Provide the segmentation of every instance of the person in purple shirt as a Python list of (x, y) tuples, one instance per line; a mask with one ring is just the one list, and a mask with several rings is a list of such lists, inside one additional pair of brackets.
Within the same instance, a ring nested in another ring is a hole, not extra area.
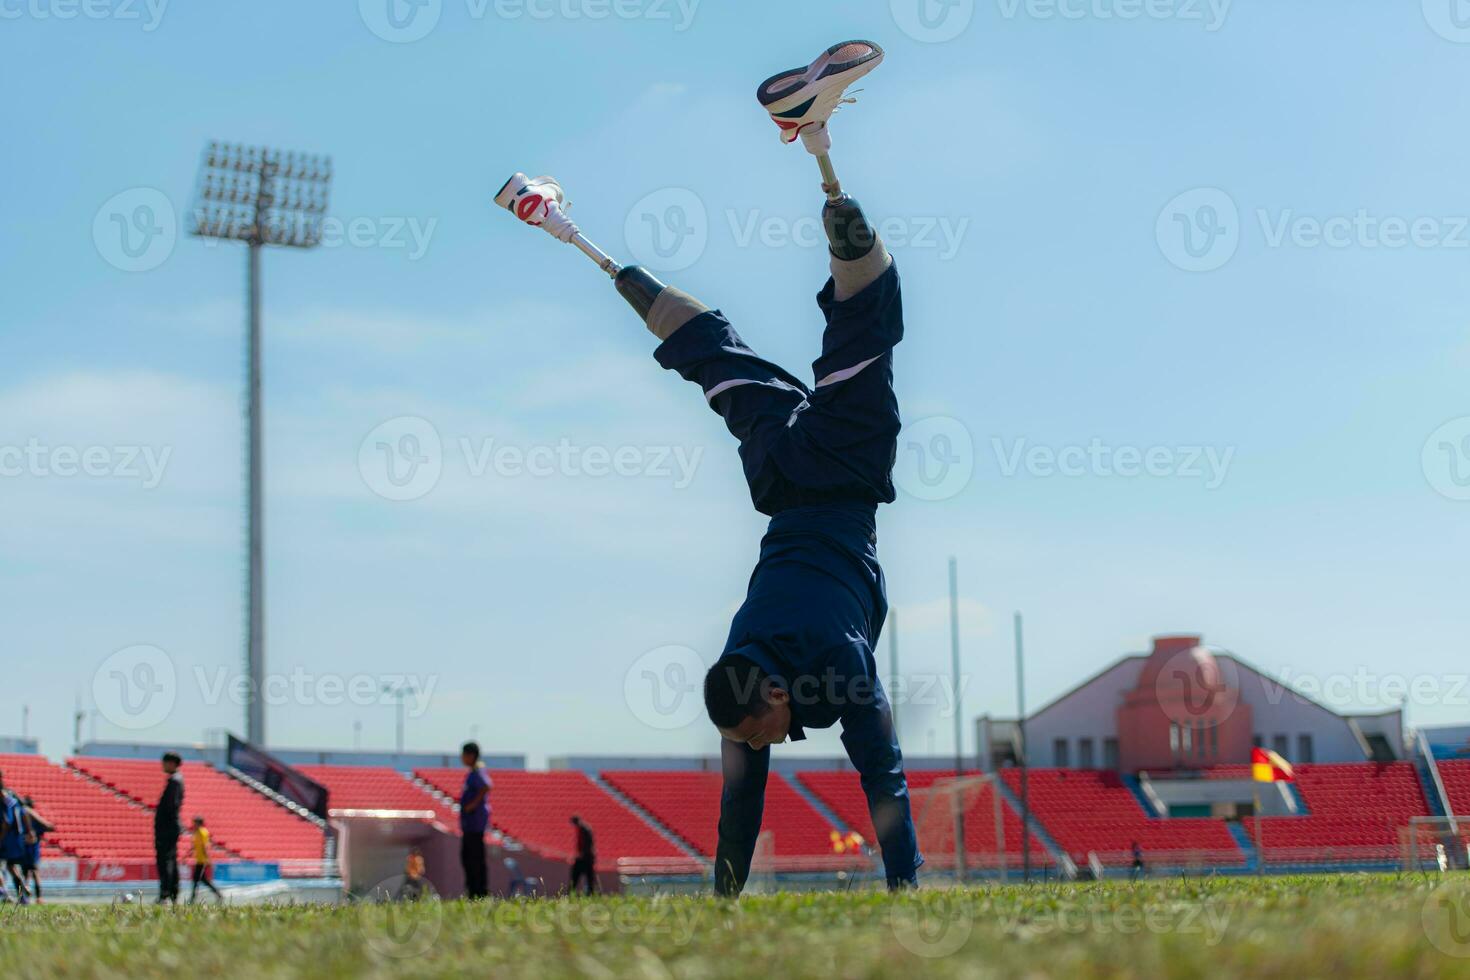
[(481, 752), (478, 743), (473, 741), (463, 744), (461, 759), (467, 770), (464, 786), (460, 798), (460, 825), (462, 836), (461, 859), (464, 872), (466, 897), (472, 900), (485, 898), (488, 894), (488, 873), (484, 837), (489, 827), (491, 814), (489, 798), (492, 782), (481, 760)]

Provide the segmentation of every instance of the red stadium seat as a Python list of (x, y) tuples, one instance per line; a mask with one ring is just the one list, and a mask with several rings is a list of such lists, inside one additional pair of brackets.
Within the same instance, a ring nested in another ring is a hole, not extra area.
[[(74, 771), (52, 763), (37, 755), (2, 755), (0, 763), (7, 787), (24, 796), (33, 797), (37, 811), (57, 828), (46, 837), (42, 855), (57, 856), (64, 855), (83, 859), (152, 862), (154, 858), (152, 814), (146, 807), (123, 798)], [(180, 854), (187, 853), (188, 842), (186, 837), (180, 844)]]
[[(1104, 864), (1115, 866), (1130, 864), (1132, 842), (1138, 842), (1148, 861), (1198, 861), (1218, 866), (1244, 864), (1245, 857), (1222, 820), (1211, 818), (1162, 818), (1150, 816), (1118, 774), (1102, 770), (1031, 769), (1028, 776), (1030, 809), (1038, 822), (1079, 867), (1094, 853)], [(1020, 797), (1020, 771), (1008, 768), (1002, 775), (1008, 790)]]
[[(320, 827), (204, 762), (186, 761), (182, 767), (185, 782), (184, 821), (186, 825), (195, 814), (204, 816), (215, 844), (247, 860), (282, 863), (282, 873), (319, 873), (326, 837)], [(166, 778), (156, 760), (144, 760), (87, 757), (68, 759), (68, 764), (138, 803), (151, 808), (158, 800)]]
[[(1366, 762), (1346, 764), (1304, 764), (1294, 767), (1295, 787), (1309, 812), (1299, 816), (1268, 816), (1261, 819), (1260, 837), (1264, 840), (1267, 864), (1298, 863), (1315, 857), (1343, 862), (1362, 861), (1388, 862), (1400, 859), (1400, 831), (1414, 817), (1429, 817), (1428, 806), (1413, 762), (1398, 762), (1383, 764)], [(1249, 778), (1249, 767), (1222, 767), (1216, 778)], [(1246, 820), (1242, 826), (1255, 840), (1257, 831), (1255, 820)]]
[(364, 810), (425, 810), (434, 812), (436, 820), (447, 830), (458, 834), (458, 817), (453, 807), (443, 802), (402, 773), (385, 766), (313, 765), (299, 765), (296, 769), (327, 788), (331, 810), (359, 809)]
[[(490, 774), (494, 784), (491, 793), (492, 821), (495, 828), (546, 856), (569, 861), (575, 848), (570, 816), (581, 815), (595, 833), (598, 870), (615, 870), (619, 858), (675, 860), (688, 857), (619, 801), (577, 770), (538, 772), (519, 770), (493, 770)], [(466, 774), (463, 768), (433, 768), (416, 770), (415, 774), (451, 798), (458, 798)], [(695, 870), (698, 864), (690, 859), (683, 870)]]
[[(798, 773), (797, 779), (841, 819), (871, 842), (875, 839), (867, 802), (856, 772), (815, 771)], [(920, 845), (931, 865), (946, 866), (954, 862), (954, 827), (947, 816), (927, 817), (925, 812), (926, 794), (939, 780), (952, 778), (954, 773), (946, 771), (912, 770), (907, 773)], [(967, 854), (993, 854), (997, 851), (992, 790), (984, 786), (965, 810), (964, 834)], [(1014, 864), (1021, 858), (1021, 827), (1019, 817), (1008, 807), (1002, 807), (1002, 830), (1005, 840), (1004, 850)], [(1049, 860), (1044, 846), (1033, 837), (1029, 847), (1034, 863), (1039, 865)]]
[(1470, 815), (1470, 759), (1438, 761), (1437, 765), (1451, 809), (1458, 816)]
[[(641, 806), (693, 848), (708, 857), (715, 856), (722, 776), (718, 773), (695, 771), (611, 771), (602, 773), (607, 782)], [(836, 829), (779, 774), (772, 771), (768, 778), (763, 826), (771, 835), (776, 858), (803, 856), (824, 859), (833, 866), (848, 863), (853, 859), (834, 854), (830, 833)], [(870, 833), (863, 834), (870, 843), (873, 839)]]

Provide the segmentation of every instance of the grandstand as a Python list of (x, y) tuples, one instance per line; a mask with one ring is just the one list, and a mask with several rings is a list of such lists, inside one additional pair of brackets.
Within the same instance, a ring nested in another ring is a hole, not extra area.
[[(1109, 771), (1041, 769), (1028, 772), (1029, 808), (1039, 824), (1075, 864), (1082, 865), (1094, 854), (1104, 865), (1121, 866), (1131, 863), (1131, 846), (1136, 841), (1145, 853), (1168, 863), (1207, 864), (1219, 869), (1243, 867), (1245, 857), (1222, 819), (1157, 816), (1151, 813), (1119, 774)], [(1015, 795), (1021, 792), (1019, 772), (1012, 770), (1004, 773), (1005, 785)]]
[[(716, 772), (646, 771), (620, 770), (602, 772), (603, 778), (704, 857), (711, 859), (715, 856), (722, 776)], [(820, 814), (780, 773), (769, 773), (765, 798), (764, 825), (771, 848), (773, 870), (809, 870), (847, 868), (863, 861), (860, 854), (835, 854), (830, 836), (835, 825)], [(871, 830), (863, 835), (868, 841), (874, 840)]]
[[(1003, 852), (1009, 867), (1020, 867), (1022, 856), (1022, 826), (1018, 810), (1003, 800), (1001, 835), (1004, 839), (1002, 848), (997, 846), (993, 791), (990, 786), (980, 787), (964, 808), (965, 852), (974, 855), (996, 855)], [(819, 799), (843, 822), (871, 842), (877, 838), (868, 811), (867, 801), (855, 773), (819, 771), (798, 773), (797, 779)], [(953, 778), (952, 772), (919, 769), (908, 772), (912, 803), (929, 866), (953, 865), (953, 833), (943, 824), (945, 804), (940, 801), (935, 814), (939, 821), (926, 817), (925, 810), (936, 798), (929, 793), (939, 781)], [(1050, 855), (1037, 835), (1028, 842), (1033, 865), (1040, 867), (1050, 861)], [(966, 774), (972, 777), (980, 774), (972, 771)]]
[(1470, 816), (1470, 759), (1452, 759), (1438, 762), (1438, 766), (1452, 812), (1461, 815)]
[(37, 806), (56, 826), (56, 830), (44, 839), (43, 860), (66, 856), (93, 862), (152, 862), (154, 858), (151, 810), (88, 778), (77, 770), (53, 764), (39, 755), (0, 755), (0, 769), (4, 774), (7, 788), (35, 799)]
[[(496, 829), (521, 844), (556, 860), (569, 861), (574, 853), (574, 834), (569, 820), (574, 813), (582, 816), (596, 831), (598, 871), (615, 871), (619, 858), (670, 861), (674, 867), (693, 872), (698, 864), (671, 840), (669, 833), (643, 818), (581, 772), (568, 770), (540, 772), (492, 769), (492, 819)], [(433, 768), (419, 770), (414, 774), (448, 797), (456, 797), (465, 779), (464, 769)]]
[[(1403, 829), (1414, 819), (1470, 811), (1470, 759), (1438, 763), (1446, 798), (1434, 798), (1412, 762), (1319, 764), (1298, 766), (1291, 813), (1171, 816), (1158, 806), (1156, 788), (1187, 783), (1200, 789), (1240, 782), (1249, 776), (1242, 766), (1219, 766), (1203, 772), (1129, 775), (1109, 771), (1049, 768), (1028, 771), (1031, 867), (1048, 876), (1067, 866), (1124, 869), (1137, 840), (1152, 868), (1237, 873), (1266, 869), (1381, 867), (1395, 863)], [(714, 855), (721, 778), (710, 763), (684, 769), (492, 770), (495, 843), (563, 864), (572, 856), (571, 814), (580, 813), (597, 831), (599, 873), (605, 876), (704, 876)], [(8, 786), (36, 798), (38, 807), (58, 826), (44, 850), (49, 863), (77, 862), (79, 879), (148, 876), (152, 860), (152, 811), (164, 778), (155, 761), (80, 755), (58, 765), (35, 755), (0, 755)], [(223, 863), (277, 865), (283, 878), (331, 874), (331, 824), (324, 828), (223, 767), (193, 759), (185, 762), (186, 812), (207, 815)], [(830, 766), (770, 773), (766, 810), (773, 872), (873, 871), (876, 862), (862, 854), (834, 852), (830, 835), (855, 831), (871, 846), (876, 837), (856, 773)], [(299, 771), (329, 788), (332, 815), (405, 814), (446, 834), (458, 833), (454, 803), (464, 770), (429, 766), (405, 773), (382, 765), (350, 765), (303, 764)], [(1000, 863), (992, 787), (978, 784), (965, 799), (965, 851), (970, 869), (992, 869)], [(999, 789), (1005, 864), (1013, 875), (1021, 863), (1021, 781), (1018, 769), (1003, 771)], [(919, 822), (931, 873), (954, 867), (952, 830), (942, 798), (938, 810)], [(953, 776), (943, 770), (915, 769), (908, 773), (917, 816)]]
[[(215, 844), (247, 860), (279, 864), (284, 875), (314, 876), (319, 874), (325, 854), (324, 829), (206, 762), (184, 761), (182, 768), (185, 785), (185, 813), (205, 815)], [(166, 778), (156, 761), (80, 757), (67, 760), (70, 767), (139, 804), (149, 806), (159, 798)]]
[[(1398, 715), (1342, 716), (1293, 693), (1262, 694), (1265, 678), (1238, 658), (1204, 648), (1196, 635), (1157, 637), (1152, 653), (1127, 656), (1026, 718), (1026, 729), (1034, 764), (1021, 776), (1017, 723), (985, 718), (978, 721), (980, 767), (957, 779), (938, 759), (908, 759), (908, 777), (917, 829), (931, 874), (959, 869), (955, 807), (962, 809), (964, 869), (1015, 875), (1022, 864), (1023, 826), (1030, 832), (1026, 864), (1041, 876), (1127, 873), (1137, 843), (1150, 869), (1173, 874), (1392, 868), (1409, 859), (1468, 863), (1460, 818), (1470, 814), (1470, 728), (1398, 732)], [(391, 875), (408, 846), (434, 847), (439, 870), (454, 869), (462, 770), (451, 756), (293, 750), (265, 752), (231, 737), (223, 749), (194, 746), (183, 765), (186, 815), (202, 814), (211, 826), (222, 874), (341, 884), (349, 865)], [(718, 758), (564, 757), (543, 771), (528, 770), (521, 756), (492, 756), (492, 868), (512, 854), (553, 889), (575, 848), (570, 816), (580, 814), (597, 834), (597, 871), (605, 886), (694, 883), (707, 879), (715, 856), (722, 776)], [(153, 875), (152, 807), (163, 788), (159, 746), (96, 743), (58, 764), (35, 754), (35, 744), (12, 741), (0, 761), (8, 786), (36, 798), (38, 809), (57, 825), (43, 852), (54, 880), (145, 880)], [(876, 836), (858, 778), (844, 759), (777, 758), (768, 777), (759, 871), (793, 876), (877, 875)], [(1296, 764), (1293, 784), (1254, 784), (1242, 754), (1252, 744), (1273, 746)], [(1209, 694), (1198, 716), (1174, 682), (1182, 676)], [(1211, 728), (1233, 725), (1229, 739)], [(847, 846), (854, 831), (865, 846)]]
[(427, 786), (389, 767), (372, 765), (358, 766), (335, 764), (302, 764), (296, 768), (329, 790), (332, 812), (350, 810), (431, 811), (434, 815), (431, 819), (447, 830), (458, 834), (458, 818), (453, 804)]
[(1336, 862), (1355, 864), (1396, 861), (1400, 844), (1399, 832), (1412, 818), (1432, 815), (1413, 763), (1402, 762), (1386, 764), (1303, 765), (1297, 768), (1295, 788), (1305, 806), (1305, 813), (1293, 816), (1262, 816), (1257, 837), (1257, 821), (1244, 821), (1243, 828), (1264, 851), (1266, 865)]

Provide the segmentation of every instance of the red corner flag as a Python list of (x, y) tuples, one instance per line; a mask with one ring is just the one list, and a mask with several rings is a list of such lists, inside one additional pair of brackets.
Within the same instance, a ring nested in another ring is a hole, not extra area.
[(1291, 765), (1281, 756), (1275, 752), (1256, 746), (1252, 751), (1251, 761), (1252, 779), (1258, 782), (1294, 782), (1294, 775)]

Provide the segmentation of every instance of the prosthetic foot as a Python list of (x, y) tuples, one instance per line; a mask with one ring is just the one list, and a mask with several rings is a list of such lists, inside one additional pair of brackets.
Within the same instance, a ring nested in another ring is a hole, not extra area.
[(809, 66), (780, 73), (763, 82), (757, 93), (758, 99), (780, 130), (780, 140), (788, 145), (800, 138), (807, 151), (817, 158), (829, 200), (838, 203), (844, 196), (830, 159), (831, 139), (827, 123), (842, 105), (857, 101), (846, 94), (849, 87), (881, 64), (885, 56), (881, 47), (869, 41), (850, 41), (830, 47)]
[(655, 301), (666, 286), (640, 266), (622, 267), (587, 238), (565, 213), (568, 207), (563, 189), (554, 178), (546, 176), (531, 178), (516, 172), (495, 196), (495, 203), (511, 212), (519, 220), (533, 227), (539, 227), (561, 242), (574, 245), (597, 264), (603, 271), (613, 278), (617, 290), (645, 321)]
[(845, 96), (846, 89), (877, 67), (886, 56), (880, 46), (868, 41), (849, 41), (831, 47), (808, 66), (779, 73), (765, 81), (758, 90), (758, 98), (781, 130), (781, 142), (791, 144), (801, 137), (811, 153), (818, 155), (830, 149), (830, 137), (822, 136), (831, 117), (841, 105), (855, 101)]

